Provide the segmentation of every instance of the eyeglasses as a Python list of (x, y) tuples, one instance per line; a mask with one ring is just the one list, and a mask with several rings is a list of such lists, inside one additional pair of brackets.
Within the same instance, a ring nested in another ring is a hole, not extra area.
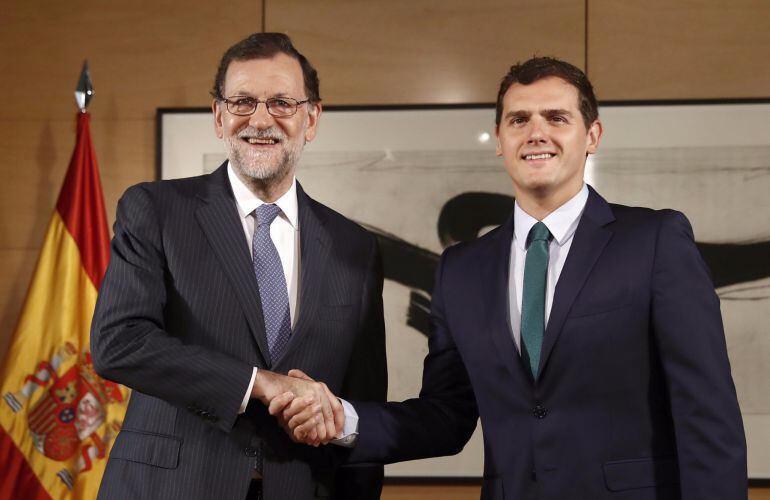
[(308, 99), (300, 101), (292, 98), (282, 97), (269, 98), (264, 101), (250, 97), (240, 96), (234, 96), (229, 98), (219, 99), (218, 100), (225, 103), (228, 111), (233, 114), (239, 116), (249, 116), (255, 113), (259, 103), (265, 103), (267, 111), (271, 116), (279, 118), (293, 116), (297, 111), (299, 105), (309, 102)]

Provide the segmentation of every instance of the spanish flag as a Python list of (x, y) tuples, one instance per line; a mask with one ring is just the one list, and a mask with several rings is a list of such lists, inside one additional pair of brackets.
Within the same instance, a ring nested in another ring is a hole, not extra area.
[(5, 360), (0, 370), (0, 499), (92, 499), (96, 497), (111, 441), (117, 433), (125, 412), (126, 389), (97, 377), (90, 358), (89, 338), (90, 324), (99, 288), (108, 264), (109, 239), (99, 174), (89, 129), (90, 115), (81, 111), (77, 118), (77, 141), (57, 203), (50, 220), (26, 299)]

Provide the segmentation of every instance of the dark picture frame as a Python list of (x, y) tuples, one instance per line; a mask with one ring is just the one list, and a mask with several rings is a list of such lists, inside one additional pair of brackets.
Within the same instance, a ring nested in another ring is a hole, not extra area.
[[(379, 237), (386, 272), (385, 298), (390, 380), (389, 399), (400, 400), (418, 394), (423, 358), (427, 350), (427, 319), (434, 269), (443, 248), (455, 242), (475, 237), (505, 220), (513, 207), (512, 186), (495, 151), (494, 104), (465, 105), (330, 106), (323, 109), (317, 139), (307, 146), (296, 175), (307, 193), (371, 230)], [(682, 210), (691, 220), (701, 253), (710, 266), (722, 305), (729, 354), (743, 414), (749, 448), (749, 473), (753, 484), (770, 484), (770, 394), (765, 388), (770, 376), (770, 327), (764, 322), (770, 300), (770, 177), (770, 99), (604, 102), (599, 108), (605, 131), (597, 156), (589, 158), (585, 178), (610, 202)], [(215, 136), (210, 108), (162, 108), (157, 111), (157, 175), (158, 179), (199, 175), (213, 170), (224, 160), (224, 148)], [(483, 447), (479, 428), (461, 455), (388, 466), (386, 475), (411, 481), (476, 481), (482, 475)]]

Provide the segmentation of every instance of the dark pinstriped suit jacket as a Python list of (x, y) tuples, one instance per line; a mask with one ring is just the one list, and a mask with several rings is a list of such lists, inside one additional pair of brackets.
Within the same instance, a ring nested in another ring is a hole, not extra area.
[(100, 491), (99, 498), (243, 499), (248, 489), (258, 447), (262, 447), (265, 499), (379, 498), (383, 468), (340, 468), (332, 446), (313, 448), (291, 443), (259, 402), (251, 401), (244, 415), (237, 414), (255, 365), (283, 373), (295, 367), (326, 383), (334, 393), (349, 399), (385, 400), (387, 379), (381, 291), (383, 280), (376, 239), (360, 227), (308, 197), (298, 185), (301, 261), (297, 318), (291, 340), (283, 356), (270, 365), (259, 294), (249, 251), (224, 166), (208, 176), (141, 184), (128, 189), (118, 204), (110, 264), (99, 295), (91, 332), (92, 357), (98, 374), (133, 389), (123, 427), (113, 446)]

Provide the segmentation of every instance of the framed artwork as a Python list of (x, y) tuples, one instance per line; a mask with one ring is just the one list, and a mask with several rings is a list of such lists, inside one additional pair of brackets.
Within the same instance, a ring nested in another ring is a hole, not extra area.
[[(500, 159), (495, 154), (494, 105), (469, 106), (329, 107), (323, 111), (316, 140), (306, 146), (296, 176), (310, 195), (377, 234), (382, 249), (386, 281), (384, 295), (389, 372), (389, 400), (402, 400), (419, 394), (423, 358), (427, 352), (427, 326), (434, 271), (444, 248), (458, 241), (472, 239), (505, 221), (513, 207), (513, 187)], [(682, 210), (690, 219), (700, 251), (711, 270), (721, 302), (729, 354), (747, 433), (750, 478), (770, 479), (770, 392), (766, 389), (770, 374), (770, 324), (766, 321), (770, 302), (770, 101), (604, 103), (599, 109), (605, 132), (598, 151), (587, 163), (586, 180), (610, 202)], [(210, 109), (159, 109), (158, 114), (158, 178), (174, 178), (198, 175), (214, 170), (225, 159), (223, 144), (215, 137)], [(389, 465), (385, 474), (400, 478), (480, 478), (483, 472), (483, 444), (480, 425), (461, 455)]]

